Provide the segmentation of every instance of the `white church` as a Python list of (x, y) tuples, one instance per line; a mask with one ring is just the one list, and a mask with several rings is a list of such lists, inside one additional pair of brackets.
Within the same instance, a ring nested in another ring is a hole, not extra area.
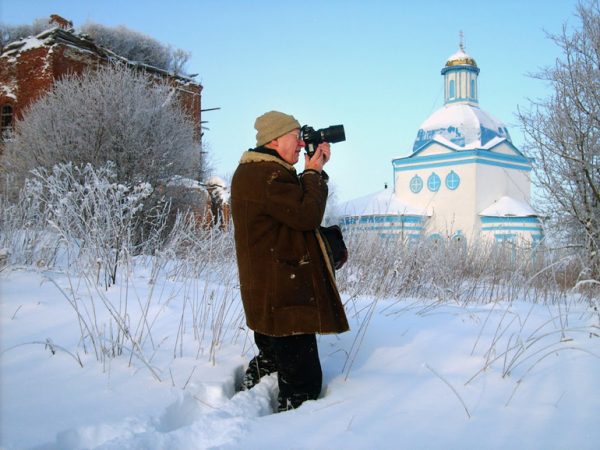
[(383, 236), (410, 239), (420, 238), (462, 240), (480, 239), (536, 245), (543, 237), (542, 219), (530, 205), (532, 160), (524, 155), (512, 142), (508, 131), (504, 124), (479, 107), (477, 79), (480, 71), (474, 59), (466, 53), (461, 42), (459, 51), (449, 57), (442, 71), (444, 86), (444, 106), (435, 112), (420, 126), (410, 155), (392, 160), (395, 187), (339, 205), (340, 223), (343, 229), (375, 233)]

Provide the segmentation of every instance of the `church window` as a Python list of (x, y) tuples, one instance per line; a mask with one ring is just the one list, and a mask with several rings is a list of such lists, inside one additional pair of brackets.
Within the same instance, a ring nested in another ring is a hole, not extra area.
[(417, 175), (415, 175), (410, 181), (410, 190), (415, 194), (421, 191), (423, 186), (423, 180)]
[(433, 173), (428, 177), (427, 184), (429, 190), (433, 192), (437, 192), (439, 189), (441, 184), (441, 180), (440, 178), (437, 174)]
[(455, 82), (454, 80), (450, 80), (449, 85), (449, 98), (454, 98), (455, 96)]
[(442, 236), (438, 233), (433, 233), (435, 234), (431, 234), (428, 238), (429, 241), (437, 245), (441, 243), (442, 241)]
[(5, 133), (12, 130), (13, 114), (13, 109), (11, 105), (4, 105), (1, 107), (0, 120), (0, 133), (1, 133), (0, 137), (4, 137)]
[(466, 246), (466, 237), (465, 237), (460, 230), (453, 235), (451, 239), (454, 244), (459, 246), (463, 248)]
[(452, 171), (446, 176), (445, 180), (445, 184), (448, 189), (453, 190), (457, 189), (460, 183), (460, 177), (453, 171)]
[(470, 97), (474, 99), (475, 97), (476, 99), (475, 86), (475, 81), (476, 80), (472, 79), (470, 81)]

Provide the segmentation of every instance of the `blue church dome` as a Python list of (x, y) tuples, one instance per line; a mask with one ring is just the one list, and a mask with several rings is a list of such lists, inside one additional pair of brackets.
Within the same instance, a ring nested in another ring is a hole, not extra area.
[(413, 147), (413, 153), (433, 141), (440, 142), (457, 150), (476, 149), (486, 149), (502, 140), (512, 141), (505, 125), (488, 113), (479, 108), (477, 79), (480, 71), (474, 59), (465, 52), (461, 41), (459, 51), (450, 56), (441, 72), (444, 77), (444, 106), (432, 114), (419, 128)]

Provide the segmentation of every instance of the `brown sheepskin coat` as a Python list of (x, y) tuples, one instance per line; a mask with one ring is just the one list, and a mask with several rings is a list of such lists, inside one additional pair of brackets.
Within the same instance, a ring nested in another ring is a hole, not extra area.
[(305, 333), (340, 333), (349, 329), (343, 306), (335, 283), (334, 274), (321, 236), (317, 230), (324, 213), (328, 190), (325, 179), (316, 171), (307, 171), (299, 179), (294, 167), (276, 156), (255, 151), (244, 152), (231, 184), (231, 207), (235, 230), (235, 240), (242, 299), (248, 327), (262, 334), (273, 336), (286, 336)]

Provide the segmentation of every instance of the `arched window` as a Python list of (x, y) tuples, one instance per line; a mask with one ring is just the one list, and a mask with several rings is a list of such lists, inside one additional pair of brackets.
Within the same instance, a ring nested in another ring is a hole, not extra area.
[(410, 189), (413, 193), (417, 194), (416, 193), (420, 192), (423, 186), (423, 180), (417, 175), (416, 175), (411, 179), (410, 184)]
[(454, 80), (450, 80), (449, 85), (449, 98), (454, 98), (455, 96), (455, 82)]
[(0, 138), (4, 137), (6, 133), (12, 130), (13, 120), (13, 109), (11, 105), (2, 105), (0, 113)]
[(446, 176), (445, 181), (446, 187), (451, 190), (456, 190), (460, 183), (460, 177), (453, 171), (452, 171)]
[(437, 245), (441, 244), (443, 242), (441, 234), (437, 233), (435, 233), (428, 236), (428, 240), (433, 243)]
[(433, 173), (428, 177), (427, 183), (428, 189), (433, 192), (437, 192), (439, 189), (441, 184), (441, 180), (439, 176), (437, 174)]
[(470, 84), (470, 97), (474, 99), (476, 98), (475, 85), (475, 80), (473, 79), (471, 79)]
[(462, 233), (461, 231), (457, 231), (451, 238), (451, 240), (455, 245), (456, 246), (460, 246), (460, 248), (465, 249), (466, 247), (466, 238)]

